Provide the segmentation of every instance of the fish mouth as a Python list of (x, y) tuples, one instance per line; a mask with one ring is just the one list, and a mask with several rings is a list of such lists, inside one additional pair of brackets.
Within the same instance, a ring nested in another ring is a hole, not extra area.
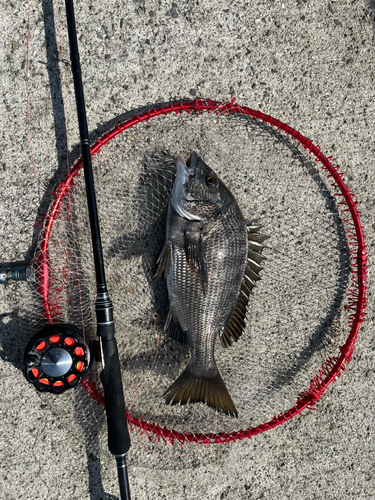
[(194, 215), (187, 211), (184, 205), (187, 202), (195, 201), (193, 197), (189, 196), (184, 189), (188, 182), (189, 178), (194, 177), (198, 161), (198, 155), (193, 151), (186, 162), (182, 156), (178, 156), (176, 164), (177, 170), (175, 182), (172, 190), (171, 203), (173, 207), (179, 215), (189, 220), (194, 220), (198, 221), (202, 219), (198, 216)]
[(198, 162), (198, 156), (196, 152), (191, 152), (187, 161), (181, 156), (177, 156), (177, 177), (185, 180), (190, 176), (194, 177), (195, 175)]
[[(180, 194), (180, 196), (182, 195), (184, 186), (187, 184), (189, 178), (195, 176), (197, 166), (198, 162), (198, 155), (193, 151), (189, 156), (188, 160), (185, 163), (185, 159), (181, 156), (178, 156), (176, 164), (177, 168), (176, 179), (174, 187), (174, 195)], [(184, 193), (184, 199), (188, 201), (194, 201), (194, 198)]]
[(198, 162), (198, 158), (199, 158), (196, 152), (192, 151), (186, 163), (187, 168), (190, 175), (193, 176), (195, 175)]

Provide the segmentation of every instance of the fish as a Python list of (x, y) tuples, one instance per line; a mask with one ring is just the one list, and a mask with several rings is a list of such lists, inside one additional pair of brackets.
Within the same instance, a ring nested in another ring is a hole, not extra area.
[(228, 415), (238, 417), (238, 413), (217, 366), (214, 355), (215, 340), (218, 336), (223, 347), (227, 348), (239, 339), (245, 327), (245, 318), (250, 292), (260, 278), (263, 244), (267, 236), (259, 233), (260, 225), (246, 222), (238, 205), (232, 194), (215, 172), (201, 158), (193, 151), (186, 162), (182, 156), (178, 156), (176, 163), (176, 176), (169, 201), (165, 244), (158, 259), (156, 277), (166, 277), (169, 300), (169, 310), (164, 330), (173, 338), (190, 346), (190, 360), (187, 366), (164, 394), (167, 404), (206, 403), (209, 407)]

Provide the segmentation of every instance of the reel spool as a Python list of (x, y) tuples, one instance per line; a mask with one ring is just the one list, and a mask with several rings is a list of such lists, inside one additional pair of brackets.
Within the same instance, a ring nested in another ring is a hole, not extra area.
[(89, 369), (91, 362), (91, 355), (89, 346), (86, 342), (81, 332), (73, 326), (65, 324), (58, 324), (49, 326), (39, 331), (30, 341), (25, 351), (24, 362), (24, 367), (26, 379), (40, 392), (50, 392), (59, 394), (68, 389), (74, 388), (83, 378)]

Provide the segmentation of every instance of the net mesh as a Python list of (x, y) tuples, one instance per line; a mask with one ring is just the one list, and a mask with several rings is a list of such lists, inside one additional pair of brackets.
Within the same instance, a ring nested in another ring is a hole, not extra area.
[[(338, 173), (334, 178), (327, 170), (329, 162), (310, 141), (280, 122), (237, 105), (197, 101), (145, 112), (112, 131), (93, 147), (93, 162), (108, 286), (114, 306), (116, 330), (130, 425), (136, 439), (148, 443), (220, 442), (247, 437), (279, 424), (315, 403), (327, 387), (340, 373), (351, 354), (365, 305), (365, 254), (358, 214), (352, 219), (355, 202), (346, 187), (343, 194)], [(220, 372), (238, 411), (238, 419), (218, 413), (203, 404), (169, 406), (165, 404), (163, 394), (188, 363), (190, 349), (169, 338), (163, 330), (168, 310), (168, 299), (165, 280), (155, 278), (156, 262), (164, 243), (168, 202), (175, 175), (175, 160), (178, 155), (186, 156), (194, 150), (217, 173), (234, 195), (246, 219), (263, 224), (262, 232), (270, 236), (260, 281), (250, 297), (246, 329), (239, 341), (226, 350), (217, 342), (215, 356)], [(31, 290), (21, 299), (22, 345), (46, 322), (62, 321), (81, 327), (88, 338), (95, 338), (95, 280), (84, 185), (79, 161), (66, 179), (56, 186), (33, 263), (37, 278), (36, 290)], [(71, 405), (76, 416), (74, 427), (70, 416), (67, 423), (72, 432), (84, 432), (85, 436), (99, 436), (103, 420), (98, 370), (94, 368), (83, 387), (60, 396), (48, 396), (56, 412)]]

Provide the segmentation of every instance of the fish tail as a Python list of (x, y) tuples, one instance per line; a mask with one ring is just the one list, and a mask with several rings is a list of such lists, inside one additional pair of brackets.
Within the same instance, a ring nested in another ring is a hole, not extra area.
[(221, 376), (218, 370), (216, 370), (216, 375), (212, 376), (198, 376), (192, 373), (190, 363), (179, 377), (173, 383), (164, 394), (167, 404), (171, 403), (173, 405), (180, 403), (182, 405), (200, 402), (205, 403), (210, 407), (216, 410), (224, 412), (226, 414), (238, 417), (237, 411)]

